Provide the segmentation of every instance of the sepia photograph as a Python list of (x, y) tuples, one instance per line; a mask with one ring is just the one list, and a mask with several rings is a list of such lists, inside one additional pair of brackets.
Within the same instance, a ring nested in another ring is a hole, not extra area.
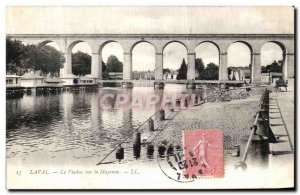
[(296, 37), (295, 30), (296, 8), (292, 6), (271, 6), (7, 6), (5, 10), (6, 100), (6, 136), (5, 140), (6, 186), (7, 190), (61, 190), (65, 189), (88, 190), (188, 190), (295, 189), (296, 167), (295, 138), (296, 48)]

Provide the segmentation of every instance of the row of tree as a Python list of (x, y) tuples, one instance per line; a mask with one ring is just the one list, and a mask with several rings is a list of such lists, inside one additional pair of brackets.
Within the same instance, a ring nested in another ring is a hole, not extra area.
[[(21, 41), (13, 40), (6, 38), (6, 73), (13, 74), (22, 75), (27, 72), (34, 71), (40, 71), (41, 75), (54, 74), (58, 74), (60, 70), (63, 66), (65, 59), (62, 52), (57, 50), (53, 47), (46, 45), (41, 47), (37, 45), (24, 45)], [(87, 53), (79, 51), (72, 54), (72, 70), (73, 74), (78, 75), (85, 75), (91, 73), (91, 56)], [(123, 63), (119, 61), (117, 57), (112, 54), (108, 59), (106, 65), (102, 60), (102, 70), (104, 79), (108, 78), (108, 72), (123, 72)]]
[[(201, 58), (197, 58), (195, 61), (195, 72), (197, 73), (196, 80), (218, 80), (218, 75), (219, 67), (213, 63), (210, 63), (205, 67), (202, 59)], [(186, 80), (187, 78), (187, 65), (185, 61), (185, 59), (183, 59), (182, 63), (179, 69), (178, 70), (177, 80)]]
[[(74, 75), (80, 75), (78, 76), (89, 74), (91, 73), (91, 57), (88, 53), (84, 53), (84, 52), (79, 51), (75, 53), (72, 53), (72, 71)], [(104, 79), (108, 79), (108, 73), (111, 72), (123, 72), (123, 64), (116, 56), (112, 55), (108, 58), (106, 65), (102, 60), (102, 71), (103, 77)]]
[[(47, 45), (42, 47), (35, 45), (24, 45), (21, 41), (6, 39), (6, 71), (11, 74), (23, 75), (24, 73), (32, 71), (40, 71), (42, 75), (52, 74), (59, 73), (60, 69), (62, 68), (65, 61), (63, 53), (59, 51), (53, 47)], [(87, 53), (79, 51), (72, 54), (72, 70), (73, 74), (78, 75), (85, 75), (91, 73), (91, 56)], [(199, 73), (198, 79), (212, 80), (217, 78), (218, 67), (211, 62), (205, 69), (202, 59), (196, 59), (195, 64), (196, 71)], [(123, 64), (116, 56), (112, 55), (108, 59), (106, 65), (102, 60), (102, 70), (104, 79), (108, 79), (108, 72), (123, 72)], [(177, 79), (179, 80), (187, 78), (187, 66), (185, 60), (183, 59), (181, 66), (178, 71)], [(164, 73), (171, 71), (168, 69), (164, 69)]]
[(270, 65), (262, 66), (261, 67), (261, 73), (265, 73), (274, 72), (281, 73), (282, 71), (282, 60), (278, 60), (280, 61), (273, 61)]

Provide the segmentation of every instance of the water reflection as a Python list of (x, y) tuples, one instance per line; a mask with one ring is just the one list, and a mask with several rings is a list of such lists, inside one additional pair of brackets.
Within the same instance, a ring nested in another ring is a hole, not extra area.
[[(136, 87), (129, 90), (106, 88), (101, 89), (97, 92), (66, 92), (58, 94), (38, 96), (32, 95), (24, 95), (24, 97), (19, 99), (7, 99), (6, 104), (7, 114), (6, 125), (7, 159), (11, 159), (11, 161), (18, 161), (22, 158), (22, 163), (26, 162), (33, 164), (49, 163), (50, 160), (52, 164), (85, 164), (89, 159), (93, 163), (100, 159), (119, 143), (132, 134), (132, 132), (151, 116), (160, 109), (160, 103), (147, 109), (123, 108), (107, 111), (100, 109), (99, 104), (99, 98), (101, 94), (109, 93), (114, 94), (124, 93), (132, 97), (138, 95), (142, 95), (145, 97), (150, 94), (157, 94), (161, 97), (166, 94), (196, 93), (203, 97), (204, 92), (199, 89), (187, 91), (184, 85), (177, 85), (171, 84), (165, 86), (165, 90), (155, 90), (151, 88)], [(128, 152), (132, 153), (132, 149), (125, 148), (125, 153)], [(128, 145), (132, 146), (132, 139), (128, 139)], [(151, 156), (153, 148), (147, 153)], [(135, 153), (136, 157), (142, 155)]]

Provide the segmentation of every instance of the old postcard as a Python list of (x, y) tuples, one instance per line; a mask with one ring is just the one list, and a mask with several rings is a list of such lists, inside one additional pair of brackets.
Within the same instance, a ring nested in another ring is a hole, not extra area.
[(295, 8), (291, 6), (237, 7), (198, 7), (194, 6), (168, 7), (34, 7), (8, 6), (6, 10), (6, 184), (8, 189), (156, 189), (278, 189), (295, 187), (295, 128), (294, 124), (295, 106), (295, 39), (294, 28)]

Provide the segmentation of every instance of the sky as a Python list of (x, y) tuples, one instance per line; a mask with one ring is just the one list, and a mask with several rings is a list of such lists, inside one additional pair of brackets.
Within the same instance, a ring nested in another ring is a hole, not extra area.
[[(9, 34), (50, 34), (54, 33), (69, 34), (98, 34), (119, 33), (124, 34), (153, 33), (187, 34), (189, 33), (198, 34), (255, 33), (293, 33), (294, 29), (293, 7), (272, 7), (7, 7), (6, 12), (6, 32)], [(133, 49), (133, 70), (154, 70), (155, 59), (153, 47), (146, 43), (140, 43)], [(172, 43), (167, 46), (164, 51), (164, 68), (178, 69), (183, 59), (187, 54), (186, 50), (180, 43)], [(228, 51), (228, 66), (248, 66), (250, 63), (250, 55), (248, 47), (239, 42), (231, 45)], [(196, 57), (203, 59), (205, 65), (211, 62), (218, 64), (218, 52), (214, 45), (203, 43), (196, 48)], [(282, 51), (277, 45), (268, 43), (263, 46), (261, 53), (261, 59), (262, 65), (270, 64), (273, 60), (280, 60), (282, 57)], [(105, 46), (102, 54), (104, 63), (111, 54), (115, 55), (123, 62), (123, 51), (121, 46), (117, 43), (112, 43)], [(89, 45), (85, 43), (79, 43), (73, 48), (73, 52), (80, 51), (91, 53)]]

